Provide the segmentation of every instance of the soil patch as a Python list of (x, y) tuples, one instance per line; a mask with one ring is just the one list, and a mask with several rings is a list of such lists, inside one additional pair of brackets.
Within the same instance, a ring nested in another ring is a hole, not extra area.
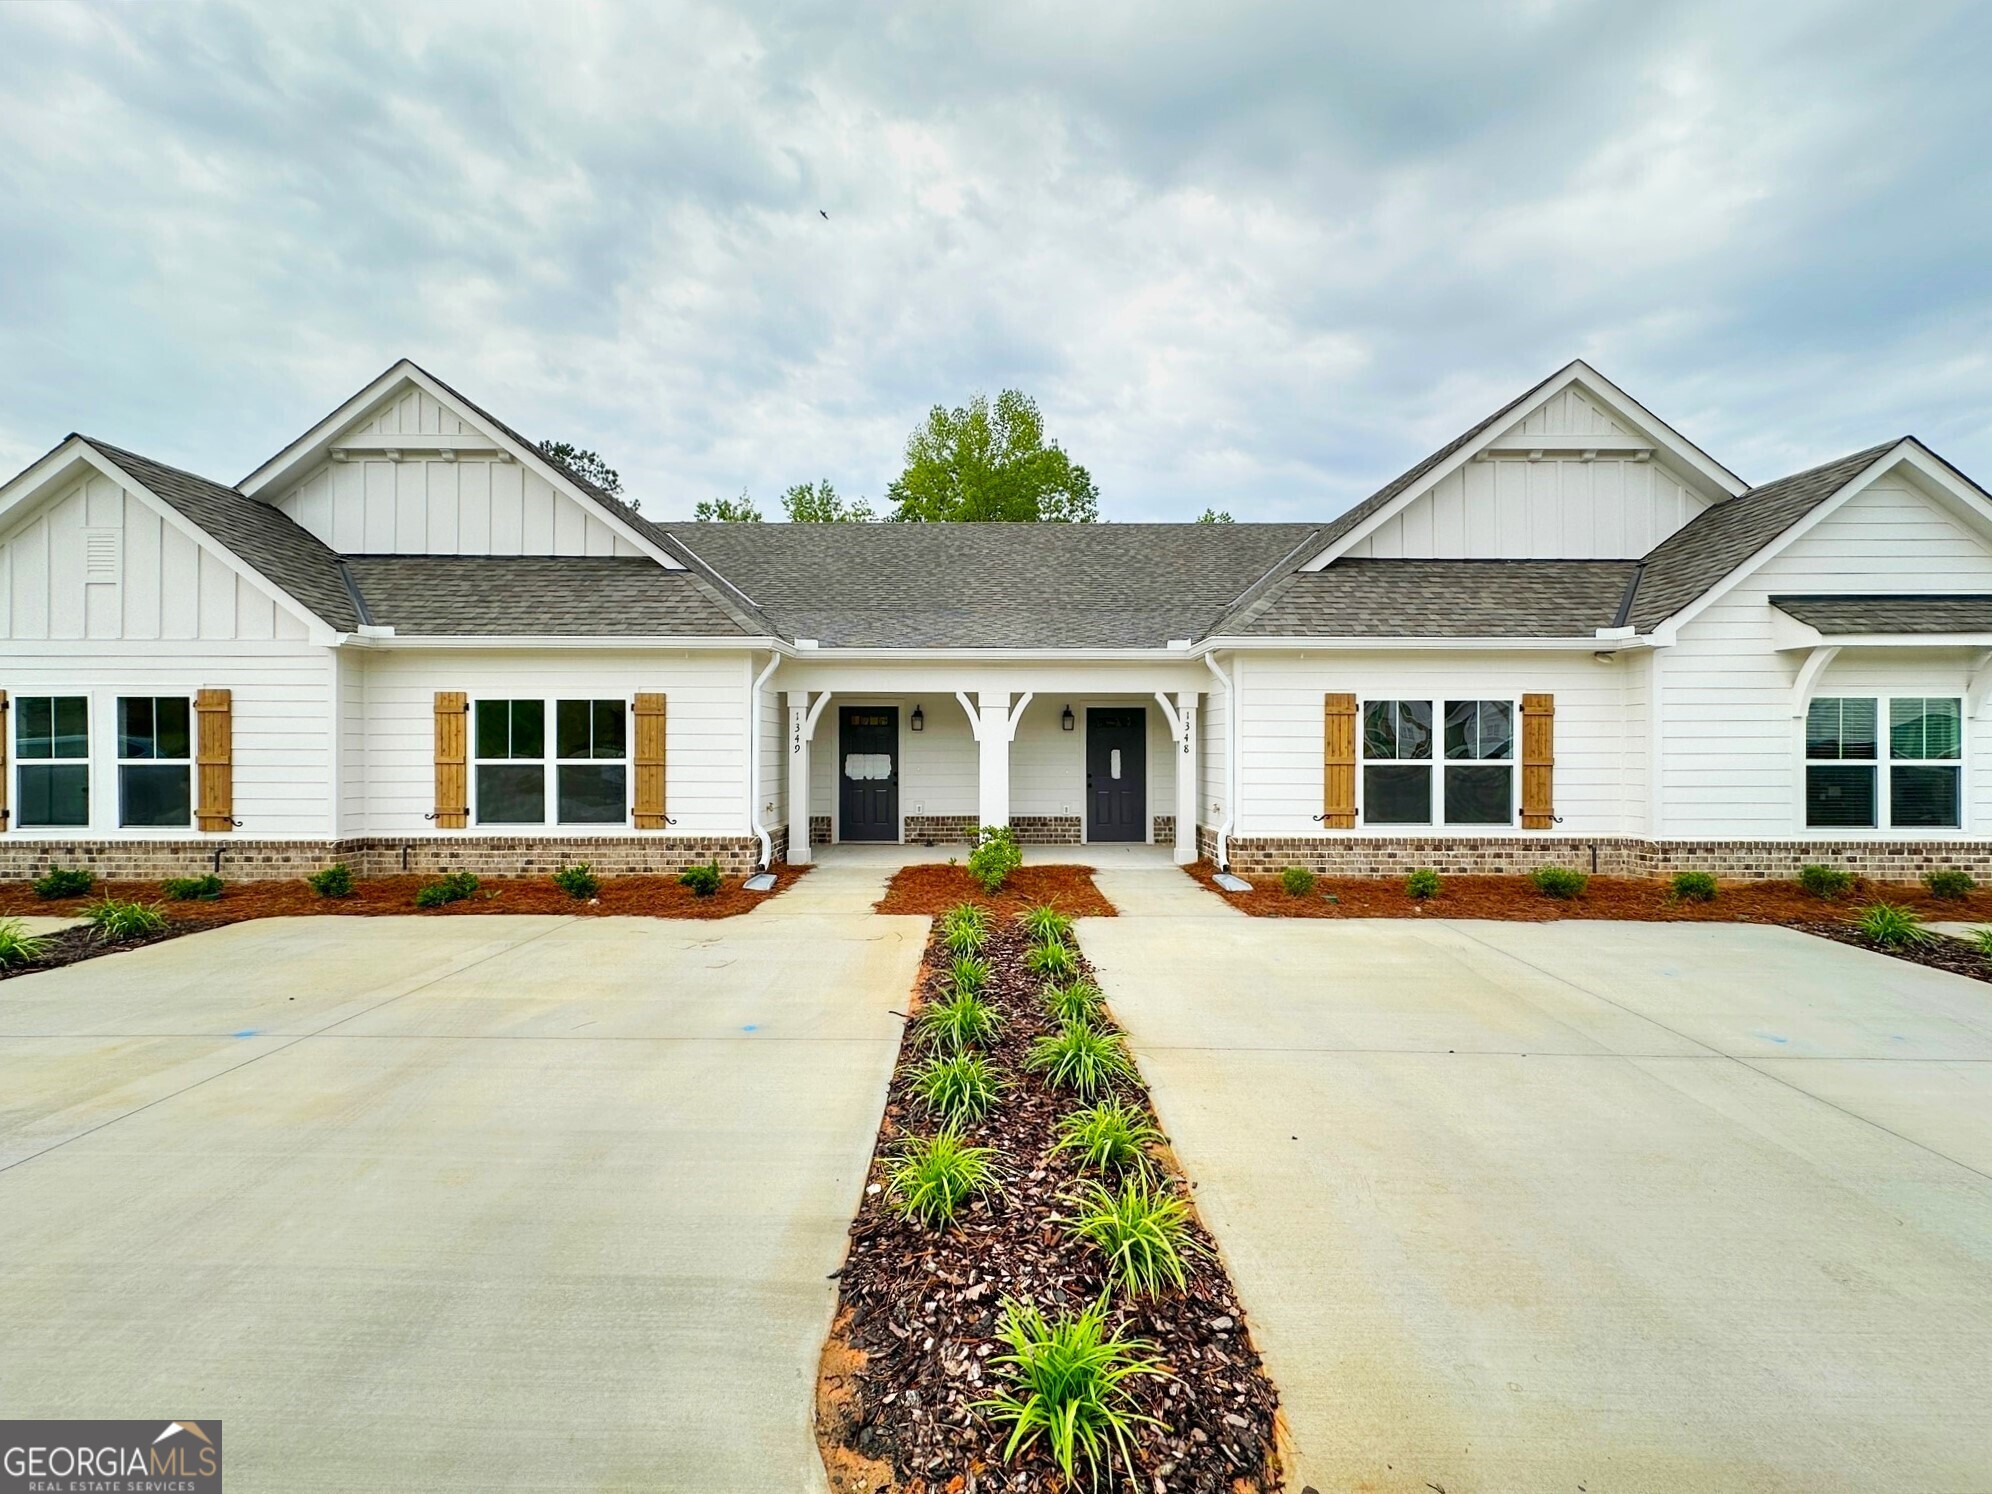
[[(1067, 1490), (1043, 1444), (1006, 1462), (1006, 1432), (974, 1405), (1008, 1383), (990, 1359), (1006, 1351), (997, 1336), (1005, 1299), (1032, 1301), (1047, 1313), (1075, 1311), (1099, 1299), (1107, 1285), (1098, 1255), (1068, 1234), (1069, 1199), (1087, 1174), (1053, 1148), (1057, 1120), (1080, 1102), (1047, 1087), (1023, 1066), (1030, 1042), (1053, 1027), (1039, 1002), (1039, 982), (1021, 963), (1027, 940), (1014, 922), (1004, 919), (983, 950), (994, 971), (983, 997), (1002, 1014), (1003, 1026), (987, 1052), (1008, 1086), (987, 1118), (965, 1129), (971, 1141), (996, 1149), (1002, 1186), (964, 1208), (951, 1225), (937, 1232), (902, 1218), (889, 1203), (889, 1164), (903, 1137), (936, 1129), (911, 1086), (928, 1050), (909, 1032), (902, 1048), (841, 1280), (840, 1304), (819, 1390), (819, 1438), (832, 1479), (857, 1475), (868, 1494), (965, 1494), (969, 1490)], [(1233, 1285), (1209, 1234), (1196, 1222), (1187, 1288), (1155, 1298), (1115, 1297), (1110, 1314), (1128, 1334), (1151, 1341), (1174, 1378), (1137, 1380), (1140, 1410), (1162, 1422), (1135, 1432), (1133, 1479), (1118, 1464), (1099, 1487), (1233, 1494), (1280, 1488), (1276, 1451), (1277, 1395), (1254, 1350)], [(943, 994), (946, 954), (934, 939), (916, 993), (921, 1004)], [(1139, 1079), (1122, 1086), (1120, 1098), (1148, 1107)], [(1167, 1173), (1175, 1162), (1159, 1149), (1155, 1161)]]
[(1051, 904), (1070, 917), (1112, 917), (1117, 911), (1095, 884), (1091, 868), (1075, 865), (1026, 865), (1014, 870), (998, 893), (987, 893), (969, 874), (964, 865), (926, 864), (903, 867), (893, 876), (884, 897), (874, 906), (877, 913), (939, 916), (958, 903), (971, 902), (986, 907), (1003, 920), (1034, 904)]
[(197, 932), (209, 925), (173, 919), (159, 932), (113, 943), (99, 940), (90, 926), (76, 926), (41, 936), (41, 953), (35, 958), (18, 965), (0, 967), (0, 980), (65, 966), (99, 956), (161, 942), (182, 935)]

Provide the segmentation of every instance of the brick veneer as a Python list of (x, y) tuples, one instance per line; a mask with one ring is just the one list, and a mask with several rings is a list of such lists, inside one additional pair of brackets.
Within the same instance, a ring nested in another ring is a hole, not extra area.
[[(669, 873), (715, 859), (727, 875), (744, 875), (758, 866), (760, 843), (754, 836), (530, 837), (431, 836), (403, 838), (359, 838), (342, 841), (261, 841), (212, 836), (184, 840), (48, 842), (0, 837), (0, 878), (33, 878), (54, 865), (87, 868), (103, 878), (140, 880), (205, 873), (216, 869), (215, 854), (220, 851), (219, 873), (236, 881), (274, 880), (305, 875), (335, 861), (345, 861), (360, 877), (460, 869), (491, 876), (548, 874), (566, 864), (585, 860), (602, 874)], [(786, 853), (786, 831), (776, 841), (776, 860)]]
[(1083, 838), (1082, 823), (1078, 816), (1054, 815), (1020, 815), (1011, 817), (1011, 825), (1020, 844), (1080, 844)]
[(810, 830), (809, 839), (812, 846), (831, 844), (831, 817), (827, 815), (814, 815), (809, 819)]
[(1157, 815), (1152, 817), (1152, 842), (1157, 845), (1173, 845), (1175, 836), (1175, 817), (1171, 815)]
[(907, 815), (904, 822), (904, 839), (911, 844), (938, 843), (971, 843), (979, 827), (974, 815)]

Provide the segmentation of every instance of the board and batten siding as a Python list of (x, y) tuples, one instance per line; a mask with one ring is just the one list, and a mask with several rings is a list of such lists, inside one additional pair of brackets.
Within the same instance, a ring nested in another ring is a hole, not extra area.
[(642, 553), (579, 503), (516, 462), (469, 456), (449, 461), (410, 452), (397, 460), (370, 457), (325, 463), (277, 499), (280, 508), (332, 548), (347, 554), (633, 555)]
[[(1661, 661), (1661, 835), (1671, 837), (1779, 838), (1808, 833), (1802, 822), (1802, 725), (1790, 695), (1803, 655), (1773, 649), (1771, 594), (1992, 592), (1992, 549), (1902, 476), (1889, 474), (1862, 491), (1680, 629), (1678, 642)], [(1863, 650), (1843, 650), (1813, 687), (1814, 696), (1844, 693), (1965, 694), (1971, 650)], [(1966, 725), (1969, 793), (1966, 828), (1981, 834), (1992, 824), (1992, 764), (1982, 723)], [(1831, 833), (1834, 838), (1897, 834), (1885, 831)]]

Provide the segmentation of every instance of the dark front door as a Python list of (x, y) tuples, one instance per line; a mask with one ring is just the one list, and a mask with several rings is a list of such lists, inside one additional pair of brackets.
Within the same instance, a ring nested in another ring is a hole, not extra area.
[(845, 706), (839, 711), (840, 838), (845, 841), (897, 841), (899, 837), (898, 785), (896, 755), (898, 735), (897, 707), (883, 706)]
[(1089, 708), (1087, 712), (1087, 840), (1093, 842), (1141, 842), (1146, 840), (1146, 708), (1130, 708)]

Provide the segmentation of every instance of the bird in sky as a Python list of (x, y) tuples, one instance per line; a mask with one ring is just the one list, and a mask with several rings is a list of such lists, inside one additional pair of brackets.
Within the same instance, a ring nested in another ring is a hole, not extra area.
[(828, 215), (826, 210), (819, 209), (819, 215), (826, 221), (828, 221)]

